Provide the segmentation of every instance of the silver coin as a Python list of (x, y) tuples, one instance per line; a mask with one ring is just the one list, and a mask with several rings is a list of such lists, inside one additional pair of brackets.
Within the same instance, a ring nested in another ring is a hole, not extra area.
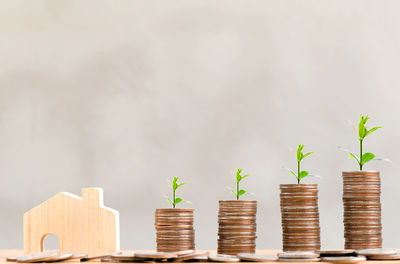
[(240, 262), (240, 259), (235, 256), (222, 254), (218, 254), (216, 255), (209, 255), (208, 258), (209, 261), (220, 262)]
[(390, 255), (394, 255), (398, 253), (398, 250), (394, 249), (387, 249), (377, 248), (375, 249), (368, 249), (358, 250), (355, 252), (359, 255), (366, 256), (379, 256)]
[[(304, 251), (287, 251), (285, 252), (278, 253), (278, 255), (279, 259), (283, 258), (287, 259), (288, 258), (293, 258), (297, 259), (306, 258), (316, 258), (320, 255), (314, 252)], [(306, 245), (308, 244), (304, 244), (302, 245)]]
[(322, 261), (331, 262), (336, 262), (344, 264), (348, 264), (353, 263), (363, 262), (367, 260), (365, 256), (359, 256), (355, 257), (352, 256), (348, 257), (322, 257), (321, 259)]

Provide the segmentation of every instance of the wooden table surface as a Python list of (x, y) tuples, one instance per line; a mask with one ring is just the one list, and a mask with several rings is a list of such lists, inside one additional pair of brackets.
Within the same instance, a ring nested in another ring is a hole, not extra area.
[[(23, 250), (17, 250), (13, 249), (15, 250), (0, 250), (0, 264), (6, 264), (4, 263), (10, 264), (14, 262), (7, 262), (6, 259), (7, 257), (16, 256), (22, 256), (24, 255)], [(259, 254), (270, 255), (275, 255), (280, 251), (278, 250), (257, 250), (258, 255)], [(380, 264), (391, 264), (393, 263), (400, 264), (400, 261), (367, 261), (368, 263), (375, 264), (379, 263)], [(99, 264), (99, 260), (96, 260), (92, 261), (82, 262), (87, 264), (94, 263)], [(283, 263), (297, 263), (310, 264), (314, 262), (280, 262)], [(74, 260), (72, 261), (65, 261), (61, 263), (75, 263), (75, 264), (79, 261)], [(126, 253), (131, 253), (136, 251), (128, 250), (124, 250), (121, 252)], [(135, 252), (145, 252), (150, 250), (138, 250)], [(211, 249), (210, 254), (214, 254), (216, 253), (213, 249), (212, 251)], [(320, 263), (330, 263), (328, 262), (317, 262)], [(212, 262), (215, 263), (217, 262)], [(260, 263), (262, 262), (257, 262)], [(267, 262), (270, 263), (272, 262)]]

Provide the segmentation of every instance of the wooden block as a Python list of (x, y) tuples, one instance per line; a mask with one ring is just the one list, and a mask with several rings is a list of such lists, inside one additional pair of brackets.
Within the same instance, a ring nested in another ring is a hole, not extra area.
[(58, 238), (60, 251), (67, 252), (91, 254), (99, 254), (119, 251), (119, 212), (110, 208), (104, 207), (103, 202), (103, 190), (99, 188), (86, 188), (82, 190), (82, 198), (73, 194), (64, 192), (58, 194), (27, 212), (24, 215), (24, 244), (25, 254), (35, 253), (43, 251), (43, 241), (46, 236), (50, 234), (55, 234)]

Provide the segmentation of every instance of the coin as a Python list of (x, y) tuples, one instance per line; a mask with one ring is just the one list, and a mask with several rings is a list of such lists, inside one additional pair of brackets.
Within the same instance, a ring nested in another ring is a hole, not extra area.
[(89, 255), (82, 253), (76, 253), (78, 254), (73, 254), (71, 258), (69, 259), (81, 259), (86, 257)]
[(278, 253), (278, 255), (279, 259), (284, 258), (293, 258), (297, 259), (314, 258), (318, 258), (319, 256), (320, 255), (314, 252), (304, 251), (285, 251), (287, 252), (282, 252)]
[(56, 252), (58, 253), (54, 256), (49, 257), (43, 260), (40, 261), (42, 262), (59, 262), (71, 259), (73, 255), (72, 253), (62, 252)]
[(366, 261), (366, 257), (364, 256), (351, 256), (347, 257), (325, 257), (321, 258), (321, 261), (330, 262), (335, 262), (343, 264), (348, 264), (362, 262)]
[(257, 262), (266, 262), (277, 261), (279, 257), (268, 255), (253, 254), (247, 253), (240, 253), (236, 256), (242, 261)]
[(358, 250), (355, 252), (359, 255), (367, 256), (379, 256), (390, 255), (394, 255), (398, 253), (398, 251), (394, 249), (387, 249), (377, 248), (375, 249), (368, 249)]
[(6, 260), (8, 262), (16, 262), (18, 257), (7, 257)]
[(317, 250), (316, 253), (320, 254), (321, 258), (323, 256), (340, 256), (355, 255), (355, 250), (343, 249), (329, 249), (325, 250)]
[(16, 261), (22, 263), (29, 263), (40, 262), (49, 258), (57, 256), (57, 252), (43, 252), (39, 253), (31, 254), (20, 257), (17, 258)]
[(235, 256), (222, 254), (218, 254), (216, 255), (209, 255), (208, 258), (209, 261), (218, 262), (240, 262), (240, 259)]
[(144, 252), (140, 253), (135, 253), (135, 257), (139, 258), (150, 259), (169, 259), (176, 258), (177, 256), (176, 254), (169, 252)]
[(122, 261), (127, 261), (134, 260), (136, 259), (135, 254), (113, 254), (109, 257), (113, 260)]
[(324, 250), (316, 251), (316, 253), (319, 253), (321, 258), (324, 257), (340, 257), (353, 256), (357, 256), (354, 250), (344, 249), (333, 249), (329, 250)]
[(112, 254), (119, 254), (122, 252), (114, 252), (114, 253), (110, 253), (95, 255), (89, 255), (80, 259), (81, 262), (84, 262), (97, 259), (110, 258)]
[(184, 261), (191, 260), (195, 259), (196, 260), (200, 257), (206, 257), (210, 254), (209, 253), (208, 251), (196, 251), (186, 254), (179, 255), (175, 258), (171, 260), (174, 262), (180, 262)]
[(298, 258), (280, 258), (279, 261), (282, 262), (302, 262), (300, 263), (307, 262), (318, 262), (321, 260), (318, 258), (310, 258), (306, 259), (300, 258), (296, 259)]
[(114, 263), (119, 262), (119, 261), (111, 259), (112, 258), (106, 257), (108, 258), (101, 258), (100, 262), (109, 262)]
[(391, 255), (377, 255), (367, 256), (367, 259), (370, 260), (400, 260), (400, 254), (398, 253)]

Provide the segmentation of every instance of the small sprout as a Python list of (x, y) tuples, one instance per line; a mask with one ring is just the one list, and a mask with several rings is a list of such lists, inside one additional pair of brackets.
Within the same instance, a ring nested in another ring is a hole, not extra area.
[(306, 157), (312, 154), (313, 154), (313, 152), (309, 152), (305, 154), (302, 151), (304, 147), (304, 144), (299, 144), (297, 150), (297, 173), (293, 172), (295, 171), (290, 170), (290, 174), (295, 176), (297, 180), (297, 183), (300, 184), (300, 182), (302, 179), (311, 174), (307, 171), (301, 171), (300, 167), (301, 163), (302, 160)]
[(238, 168), (236, 174), (236, 192), (233, 190), (231, 190), (231, 194), (232, 192), (236, 197), (237, 200), (241, 199), (240, 198), (240, 196), (244, 195), (246, 192), (246, 190), (242, 189), (240, 189), (239, 184), (242, 180), (249, 176), (248, 174), (242, 176), (241, 174), (243, 169)]
[(358, 127), (358, 137), (360, 148), (360, 155), (358, 156), (350, 152), (349, 154), (349, 158), (352, 158), (356, 160), (359, 166), (361, 172), (362, 170), (364, 165), (368, 162), (375, 159), (375, 154), (374, 154), (370, 152), (363, 153), (363, 142), (365, 138), (373, 132), (382, 127), (374, 127), (368, 130), (366, 126), (366, 122), (368, 121), (369, 117), (368, 115), (364, 116), (361, 113), (360, 117), (360, 121)]
[(186, 183), (184, 183), (178, 184), (177, 182), (179, 178), (179, 177), (174, 176), (172, 184), (173, 195), (172, 200), (168, 198), (167, 201), (171, 203), (172, 203), (173, 208), (175, 208), (177, 204), (183, 201), (183, 199), (178, 197), (176, 197), (176, 190), (180, 187)]

